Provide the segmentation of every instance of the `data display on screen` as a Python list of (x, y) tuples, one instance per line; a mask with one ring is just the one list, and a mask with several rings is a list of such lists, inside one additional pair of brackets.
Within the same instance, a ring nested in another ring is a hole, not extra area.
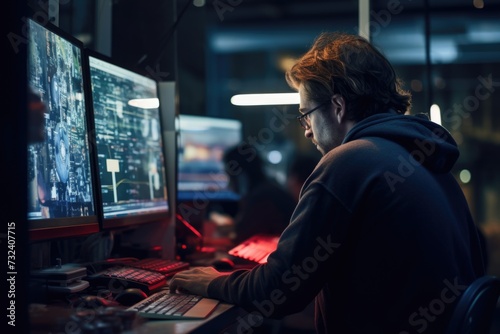
[(163, 214), (169, 211), (160, 115), (157, 82), (145, 76), (114, 64), (108, 60), (89, 55), (88, 59), (89, 63), (95, 137), (104, 223), (105, 228), (109, 221), (115, 219), (123, 219), (122, 224), (133, 222), (127, 218), (132, 217), (138, 218), (152, 214)]
[[(46, 236), (55, 237), (60, 232), (66, 235), (96, 231), (98, 224), (95, 203), (94, 183), (89, 150), (88, 125), (84, 83), (82, 46), (75, 40), (69, 39), (54, 27), (43, 26), (32, 20), (28, 20), (28, 81), (30, 92), (37, 96), (40, 104), (44, 104), (43, 138), (28, 144), (28, 210), (27, 217), (30, 222), (30, 230), (43, 230), (55, 232)], [(64, 229), (80, 226), (80, 231)]]
[(240, 143), (242, 139), (242, 125), (239, 120), (191, 115), (179, 115), (178, 172), (178, 201), (200, 199), (204, 198), (218, 200), (235, 200), (240, 197), (228, 187), (229, 179), (224, 167), (223, 156), (226, 150)]

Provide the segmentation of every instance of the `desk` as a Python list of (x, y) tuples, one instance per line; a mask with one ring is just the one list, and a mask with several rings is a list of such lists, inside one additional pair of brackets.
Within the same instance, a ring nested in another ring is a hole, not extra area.
[[(237, 318), (247, 314), (241, 308), (225, 303), (220, 303), (214, 311), (208, 318), (199, 320), (147, 320), (137, 316), (131, 329), (125, 332), (132, 334), (138, 333), (143, 334), (181, 334), (188, 333), (192, 334), (211, 333), (237, 333)], [(30, 306), (30, 314), (31, 328), (30, 333), (35, 334), (66, 333), (77, 332), (78, 328), (75, 322), (71, 320), (71, 316), (75, 314), (70, 308), (54, 305), (34, 304)]]
[(211, 315), (207, 319), (199, 320), (177, 320), (159, 321), (157, 320), (144, 322), (140, 327), (140, 333), (155, 334), (172, 334), (189, 333), (193, 334), (222, 333), (237, 333), (237, 318), (246, 314), (241, 308), (225, 303), (221, 303)]

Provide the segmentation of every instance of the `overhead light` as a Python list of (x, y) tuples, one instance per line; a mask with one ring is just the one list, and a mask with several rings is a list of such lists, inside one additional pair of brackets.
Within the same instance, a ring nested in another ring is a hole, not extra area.
[(441, 115), (440, 108), (437, 104), (433, 104), (430, 108), (430, 117), (431, 121), (432, 121), (440, 125), (441, 125)]
[(464, 169), (460, 171), (459, 176), (460, 179), (462, 183), (469, 183), (471, 180), (471, 172), (469, 170), (465, 169)]
[(282, 56), (278, 61), (278, 65), (280, 69), (284, 72), (288, 71), (289, 70), (297, 63), (298, 59), (294, 58), (290, 56)]
[(483, 0), (473, 0), (473, 6), (478, 9), (480, 9), (484, 8), (484, 4)]
[(283, 158), (282, 153), (276, 150), (272, 150), (267, 154), (267, 158), (270, 163), (273, 164), (279, 164), (282, 160)]
[(128, 104), (131, 106), (140, 108), (145, 109), (154, 109), (159, 107), (159, 99), (157, 98), (146, 98), (144, 99), (133, 99), (128, 101)]
[(274, 105), (284, 105), (299, 104), (300, 100), (298, 93), (269, 93), (265, 94), (242, 94), (234, 95), (231, 99), (231, 104), (239, 106), (251, 106)]
[(202, 7), (204, 6), (206, 1), (204, 0), (194, 0), (193, 3), (194, 6), (198, 7)]

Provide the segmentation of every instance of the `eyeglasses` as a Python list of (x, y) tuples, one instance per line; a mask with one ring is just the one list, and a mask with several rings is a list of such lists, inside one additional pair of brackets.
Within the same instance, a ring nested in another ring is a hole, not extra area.
[(331, 101), (329, 100), (321, 104), (297, 117), (297, 119), (302, 127), (306, 130), (308, 130), (310, 129), (310, 125), (309, 116), (311, 113), (324, 106), (330, 103)]

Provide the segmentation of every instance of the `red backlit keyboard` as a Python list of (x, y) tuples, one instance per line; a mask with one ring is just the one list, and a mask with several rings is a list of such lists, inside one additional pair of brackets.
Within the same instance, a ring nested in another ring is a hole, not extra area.
[(137, 268), (129, 266), (116, 266), (88, 276), (89, 282), (94, 286), (101, 286), (113, 292), (113, 290), (122, 290), (128, 288), (138, 288), (142, 290), (148, 295), (157, 290), (163, 287), (167, 284), (166, 276), (160, 273), (140, 268)]
[(188, 262), (181, 261), (175, 260), (170, 260), (158, 258), (146, 258), (134, 262), (130, 262), (128, 265), (135, 267), (149, 270), (161, 273), (167, 277), (173, 276), (177, 272), (188, 269), (190, 265)]
[(258, 263), (266, 263), (268, 258), (269, 254), (276, 250), (279, 236), (273, 235), (266, 235), (258, 234), (246, 240), (237, 246), (229, 250), (228, 254), (234, 256)]

